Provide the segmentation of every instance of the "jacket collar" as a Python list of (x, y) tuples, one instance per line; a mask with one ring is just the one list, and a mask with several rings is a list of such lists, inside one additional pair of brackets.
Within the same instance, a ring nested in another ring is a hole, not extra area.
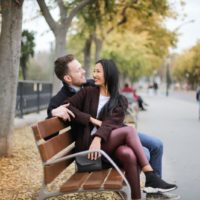
[(63, 86), (65, 90), (71, 92), (69, 93), (74, 93), (75, 95), (76, 91), (76, 90), (67, 84), (68, 83), (62, 82), (63, 84)]
[[(62, 82), (65, 89), (73, 93), (77, 93), (77, 90), (76, 89), (72, 87), (68, 84), (63, 81), (64, 82)], [(94, 80), (93, 79), (89, 79), (85, 82), (87, 83), (85, 83), (80, 87), (82, 88), (83, 87), (90, 86), (94, 86), (95, 84), (94, 85)]]

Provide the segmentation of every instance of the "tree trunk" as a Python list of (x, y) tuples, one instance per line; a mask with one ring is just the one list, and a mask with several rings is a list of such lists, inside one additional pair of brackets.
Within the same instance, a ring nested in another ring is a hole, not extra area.
[[(67, 54), (65, 47), (66, 43), (66, 36), (67, 28), (65, 27), (63, 27), (59, 29), (55, 35), (54, 33), (55, 39), (55, 52), (54, 61), (59, 57), (63, 56)], [(53, 95), (56, 94), (61, 87), (62, 85), (61, 81), (58, 79), (54, 72), (54, 69), (53, 72)]]
[(84, 55), (84, 66), (86, 70), (86, 77), (89, 77), (90, 75), (91, 59), (91, 48), (92, 40), (93, 38), (91, 34), (89, 37), (85, 42), (84, 49), (84, 53), (83, 51)]
[[(59, 22), (55, 21), (50, 12), (48, 7), (45, 2), (45, 0), (37, 0), (39, 6), (42, 13), (45, 18), (45, 19), (52, 31), (55, 37), (56, 43), (55, 55), (55, 59), (67, 53), (65, 51), (66, 39), (66, 35), (73, 19), (85, 6), (92, 2), (92, 0), (83, 0), (78, 3), (75, 3), (72, 7), (69, 11), (63, 0), (54, 0), (56, 1), (60, 11), (60, 17)], [(55, 94), (58, 90), (60, 88), (61, 84), (55, 75), (53, 75), (53, 94)]]
[(101, 52), (103, 44), (103, 40), (100, 39), (95, 36), (94, 40), (95, 42), (95, 60), (98, 61), (101, 57)]
[(1, 69), (0, 78), (0, 89), (1, 87), (0, 96), (0, 111), (1, 115), (0, 120), (0, 156), (7, 155), (11, 154), (11, 138), (13, 130), (13, 125), (15, 113), (16, 100), (16, 96), (18, 77), (19, 66), (20, 54), (21, 38), (22, 16), (22, 6), (23, 0), (13, 1), (15, 0), (1, 0), (2, 22), (0, 40), (0, 71)]

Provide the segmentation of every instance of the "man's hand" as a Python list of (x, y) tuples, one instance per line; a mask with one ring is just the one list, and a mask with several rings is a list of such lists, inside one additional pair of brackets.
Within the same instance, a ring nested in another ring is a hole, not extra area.
[(65, 104), (60, 106), (56, 108), (51, 111), (52, 116), (61, 118), (66, 121), (69, 120), (67, 121), (71, 121), (71, 117), (73, 117), (74, 119), (75, 116), (73, 112), (67, 108), (69, 106), (69, 102), (68, 104)]
[[(94, 138), (89, 148), (89, 150), (99, 149), (100, 151), (101, 147), (101, 138), (97, 136), (95, 137)], [(92, 152), (94, 153), (89, 153), (88, 155), (88, 159), (95, 160), (99, 157), (102, 156), (97, 152)]]

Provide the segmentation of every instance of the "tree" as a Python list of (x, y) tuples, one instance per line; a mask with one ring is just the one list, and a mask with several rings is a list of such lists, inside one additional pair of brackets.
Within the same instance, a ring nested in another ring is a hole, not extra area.
[(82, 22), (81, 18), (83, 21), (82, 25), (83, 28), (81, 32), (84, 32), (86, 36), (85, 42), (83, 50), (84, 58), (84, 66), (86, 69), (86, 75), (89, 76), (90, 68), (91, 67), (92, 55), (91, 57), (92, 52), (91, 48), (93, 42), (95, 45), (95, 56), (94, 60), (96, 61), (100, 59), (100, 55), (102, 47), (102, 39), (98, 36), (97, 32), (100, 26), (101, 26), (107, 22), (109, 22), (110, 19), (114, 13), (114, 8), (116, 5), (116, 1), (114, 0), (98, 0), (90, 4), (81, 11), (79, 15), (79, 21), (81, 21)]
[(0, 96), (0, 111), (1, 115), (0, 122), (0, 155), (9, 155), (11, 151), (11, 138), (13, 129), (14, 115), (15, 117), (16, 96), (17, 86), (19, 66), (20, 52), (21, 38), (22, 16), (22, 8), (23, 0), (0, 0), (1, 11), (1, 15), (2, 19), (0, 39), (0, 71), (1, 69), (0, 78), (0, 89), (1, 87)]
[(84, 59), (84, 66), (87, 70), (87, 75), (89, 75), (89, 68), (92, 62), (99, 59), (101, 53), (101, 55), (115, 59), (118, 63), (121, 71), (124, 76), (129, 76), (132, 80), (137, 81), (140, 77), (145, 75), (150, 76), (152, 75), (153, 71), (157, 70), (160, 66), (168, 52), (169, 47), (175, 44), (176, 40), (176, 34), (166, 29), (163, 25), (164, 17), (173, 17), (174, 13), (171, 11), (167, 1), (147, 1), (143, 0), (137, 1), (124, 0), (114, 1), (116, 0), (109, 1), (105, 0), (103, 1), (96, 1), (90, 4), (81, 11), (78, 15), (78, 19), (75, 25), (78, 34), (76, 34), (70, 37), (70, 49), (79, 48), (78, 52), (83, 51)]
[[(66, 40), (67, 34), (71, 25), (71, 23), (74, 18), (77, 14), (79, 12), (87, 5), (94, 0), (85, 0), (79, 1), (75, 0), (69, 1), (59, 0), (55, 0), (58, 6), (60, 13), (60, 19), (56, 22), (52, 16), (48, 7), (45, 1), (46, 0), (37, 0), (38, 3), (41, 11), (46, 21), (53, 33), (55, 37), (55, 57), (58, 57), (63, 55), (66, 54), (65, 48), (66, 44)], [(60, 87), (60, 82), (54, 74), (53, 83), (53, 94), (55, 94)]]
[(193, 89), (199, 85), (200, 81), (200, 42), (197, 42), (192, 48), (188, 49), (181, 54), (176, 56), (172, 63), (173, 74), (175, 79), (178, 81), (183, 82), (187, 82)]
[(34, 40), (34, 33), (32, 32), (30, 32), (26, 30), (25, 29), (22, 33), (21, 48), (20, 67), (21, 65), (23, 79), (26, 80), (27, 78), (27, 64), (31, 55), (32, 58), (34, 54), (34, 49), (35, 45)]
[[(138, 68), (144, 68), (144, 62), (139, 62), (146, 58), (146, 65), (148, 61), (148, 69), (145, 71), (151, 73), (154, 69), (159, 67), (162, 59), (168, 52), (168, 47), (174, 44), (176, 40), (174, 33), (167, 30), (167, 29), (161, 26), (165, 16), (171, 16), (170, 9), (166, 1), (156, 1), (150, 2), (142, 0), (140, 1), (109, 1), (109, 5), (106, 1), (96, 2), (99, 6), (91, 4), (83, 9), (81, 12), (85, 23), (80, 23), (80, 25), (84, 24), (82, 32), (83, 32), (89, 36), (85, 41), (84, 50), (84, 55), (85, 59), (84, 66), (90, 66), (91, 60), (91, 52), (92, 42), (95, 42), (95, 59), (99, 59), (101, 50), (106, 48), (102, 48), (104, 43), (108, 42), (113, 51), (108, 56), (113, 56), (117, 58), (121, 57), (121, 61), (126, 57), (122, 63), (122, 64), (127, 63), (127, 56), (132, 55), (131, 52), (135, 51), (134, 55), (138, 54), (134, 61), (132, 58), (132, 65), (129, 61), (128, 67), (132, 66), (133, 70), (135, 67), (134, 73), (132, 78), (135, 78), (139, 76), (137, 72)], [(142, 48), (142, 52), (138, 47), (136, 54), (135, 48), (130, 49), (132, 36), (141, 35), (142, 37), (145, 33), (146, 37)], [(129, 50), (125, 57), (123, 52), (119, 55), (120, 48), (124, 45), (127, 46)], [(114, 32), (114, 37), (118, 33), (122, 36), (114, 40), (113, 34)], [(125, 72), (130, 69), (124, 68)], [(140, 61), (137, 58), (139, 54)], [(128, 41), (125, 39), (129, 37)], [(114, 42), (110, 42), (111, 39)], [(140, 53), (145, 56), (141, 56)], [(126, 44), (121, 44), (126, 42)], [(144, 72), (144, 70), (140, 71)]]

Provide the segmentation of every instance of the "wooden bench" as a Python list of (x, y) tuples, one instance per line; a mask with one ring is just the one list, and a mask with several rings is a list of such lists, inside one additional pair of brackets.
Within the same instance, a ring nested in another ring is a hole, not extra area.
[[(74, 173), (67, 179), (65, 183), (59, 186), (59, 190), (55, 191), (49, 191), (47, 186), (64, 170), (69, 170), (69, 166), (74, 160), (77, 155), (86, 155), (90, 151), (85, 151), (77, 153), (74, 153), (74, 142), (70, 134), (70, 128), (65, 125), (60, 119), (56, 118), (50, 118), (52, 119), (43, 120), (32, 126), (32, 128), (38, 149), (42, 160), (43, 166), (44, 175), (43, 180), (43, 184), (39, 194), (39, 199), (45, 199), (50, 197), (55, 196), (72, 193), (90, 191), (116, 191), (121, 195), (123, 199), (131, 200), (131, 193), (130, 186), (122, 171), (118, 167), (108, 155), (102, 150), (98, 151), (95, 150), (95, 152), (100, 152), (102, 156), (106, 157), (113, 167), (113, 168), (103, 170), (94, 172), (87, 172), (81, 173), (74, 170)], [(50, 137), (50, 139), (45, 139)]]

